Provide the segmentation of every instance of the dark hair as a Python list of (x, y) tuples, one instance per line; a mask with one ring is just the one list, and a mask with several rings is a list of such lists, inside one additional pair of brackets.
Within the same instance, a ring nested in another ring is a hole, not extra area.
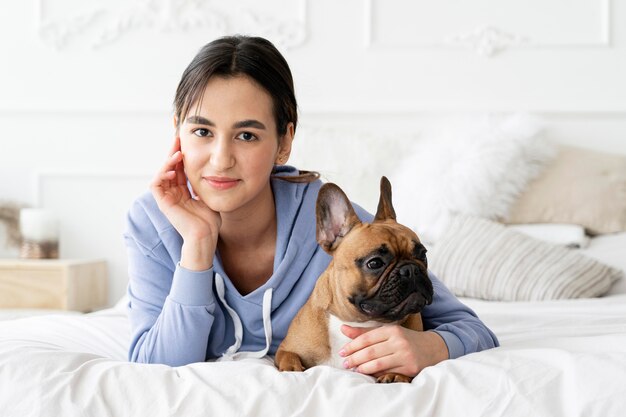
[(209, 79), (214, 76), (231, 77), (242, 75), (246, 76), (253, 80), (268, 92), (273, 101), (273, 109), (278, 135), (282, 136), (286, 133), (287, 127), (290, 122), (294, 124), (294, 131), (297, 124), (297, 106), (292, 75), (289, 66), (284, 58), (271, 42), (263, 38), (237, 35), (219, 38), (205, 45), (197, 54), (183, 73), (182, 77), (177, 89), (174, 102), (175, 112), (179, 126), (191, 108), (202, 96)]
[[(200, 50), (183, 73), (176, 92), (174, 103), (174, 109), (178, 128), (188, 113), (190, 109), (203, 95), (206, 85), (212, 76), (231, 77), (242, 75), (246, 76), (253, 80), (266, 90), (272, 98), (273, 104), (273, 111), (278, 135), (282, 137), (287, 131), (288, 124), (292, 122), (295, 133), (297, 122), (297, 104), (295, 96), (293, 79), (288, 63), (272, 43), (264, 38), (239, 35), (221, 37), (207, 44)], [(308, 182), (318, 178), (319, 174), (315, 172), (301, 171), (297, 177), (277, 177), (294, 182)]]

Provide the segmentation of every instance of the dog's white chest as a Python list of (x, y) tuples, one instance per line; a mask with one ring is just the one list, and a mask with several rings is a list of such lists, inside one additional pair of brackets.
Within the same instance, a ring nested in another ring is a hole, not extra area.
[(341, 331), (341, 326), (344, 324), (354, 327), (372, 328), (381, 326), (381, 323), (373, 321), (363, 322), (345, 322), (331, 314), (329, 317), (329, 323), (328, 328), (329, 332), (330, 356), (326, 361), (319, 365), (326, 365), (344, 369), (343, 365), (345, 358), (340, 356), (339, 352), (346, 344), (352, 340), (346, 336)]

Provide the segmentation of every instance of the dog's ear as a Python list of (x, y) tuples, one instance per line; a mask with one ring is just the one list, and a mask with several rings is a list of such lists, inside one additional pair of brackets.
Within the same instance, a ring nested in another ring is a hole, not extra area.
[(332, 254), (336, 249), (344, 236), (348, 234), (353, 227), (361, 223), (345, 193), (336, 185), (330, 183), (326, 183), (321, 188), (318, 195), (316, 205), (317, 233), (317, 240), (320, 245), (327, 253)]
[(383, 175), (380, 182), (380, 196), (376, 215), (374, 221), (381, 221), (389, 219), (396, 221), (396, 216), (395, 211), (392, 204), (392, 193), (391, 184), (387, 178)]

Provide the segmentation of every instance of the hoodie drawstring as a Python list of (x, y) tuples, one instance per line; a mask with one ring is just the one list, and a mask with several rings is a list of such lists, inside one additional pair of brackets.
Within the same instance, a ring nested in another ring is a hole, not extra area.
[(243, 358), (261, 358), (267, 355), (272, 342), (271, 308), (271, 304), (273, 292), (273, 288), (267, 288), (263, 295), (262, 315), (263, 319), (263, 324), (266, 342), (265, 348), (259, 351), (253, 352), (239, 352), (242, 343), (243, 335), (243, 328), (241, 320), (236, 311), (229, 306), (225, 299), (224, 279), (220, 274), (216, 273), (215, 278), (217, 293), (220, 300), (226, 308), (234, 323), (235, 339), (235, 343), (227, 349), (222, 356), (222, 360), (231, 360)]

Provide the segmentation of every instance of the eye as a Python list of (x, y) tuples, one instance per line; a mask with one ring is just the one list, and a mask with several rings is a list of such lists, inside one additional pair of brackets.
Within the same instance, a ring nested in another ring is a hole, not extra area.
[(193, 134), (200, 137), (204, 137), (209, 136), (211, 132), (207, 129), (203, 128), (199, 128), (192, 131)]
[(255, 135), (249, 132), (241, 132), (236, 138), (247, 142), (253, 141), (258, 139)]
[(427, 266), (427, 255), (426, 257), (427, 250), (422, 244), (416, 243), (413, 250), (413, 257), (418, 260), (422, 262)]
[(375, 258), (373, 258), (366, 263), (367, 268), (372, 270), (376, 270), (381, 268), (385, 265), (382, 259), (378, 257)]

